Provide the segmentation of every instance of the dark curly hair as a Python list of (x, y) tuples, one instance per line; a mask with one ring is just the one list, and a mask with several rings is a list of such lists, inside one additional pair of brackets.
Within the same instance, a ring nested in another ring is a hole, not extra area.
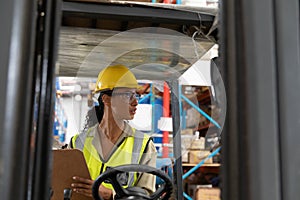
[(85, 123), (82, 132), (86, 131), (89, 128), (101, 122), (103, 117), (104, 111), (104, 105), (102, 101), (102, 96), (105, 94), (111, 97), (113, 90), (108, 90), (106, 91), (102, 91), (99, 96), (98, 99), (98, 105), (92, 107), (87, 113), (85, 120)]

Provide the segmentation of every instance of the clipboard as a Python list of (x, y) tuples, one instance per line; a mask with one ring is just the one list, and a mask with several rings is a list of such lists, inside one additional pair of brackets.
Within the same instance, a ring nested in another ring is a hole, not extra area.
[[(53, 162), (52, 177), (52, 181), (51, 186), (53, 194), (52, 195), (51, 200), (64, 200), (64, 189), (71, 188), (71, 184), (75, 181), (71, 178), (76, 175), (81, 177), (90, 179), (90, 175), (82, 152), (78, 149), (59, 149), (57, 150), (52, 150), (53, 154)], [(82, 195), (76, 193), (72, 193), (71, 200), (92, 200), (93, 198)]]

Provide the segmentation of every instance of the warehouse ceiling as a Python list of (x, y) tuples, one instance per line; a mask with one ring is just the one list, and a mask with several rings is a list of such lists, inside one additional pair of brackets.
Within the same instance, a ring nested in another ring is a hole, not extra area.
[(165, 79), (174, 76), (178, 77), (205, 54), (217, 41), (217, 31), (215, 24), (217, 11), (215, 9), (201, 8), (193, 8), (185, 6), (165, 4), (139, 3), (133, 2), (113, 2), (105, 3), (97, 1), (64, 1), (62, 7), (63, 12), (62, 21), (62, 26), (60, 30), (57, 76), (82, 77), (96, 77), (99, 71), (108, 65), (115, 64), (123, 64), (132, 69), (139, 79)]

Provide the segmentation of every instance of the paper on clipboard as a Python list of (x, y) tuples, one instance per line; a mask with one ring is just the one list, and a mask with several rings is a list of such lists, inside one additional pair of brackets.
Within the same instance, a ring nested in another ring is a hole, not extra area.
[[(53, 193), (51, 200), (64, 200), (64, 189), (71, 188), (71, 184), (75, 181), (71, 178), (74, 176), (79, 176), (85, 178), (89, 178), (90, 180), (90, 176), (83, 154), (81, 150), (75, 149), (61, 149), (57, 150), (53, 150), (53, 161), (52, 178), (52, 182), (51, 186)], [(92, 198), (81, 195), (76, 193), (72, 193), (71, 200), (92, 200)]]

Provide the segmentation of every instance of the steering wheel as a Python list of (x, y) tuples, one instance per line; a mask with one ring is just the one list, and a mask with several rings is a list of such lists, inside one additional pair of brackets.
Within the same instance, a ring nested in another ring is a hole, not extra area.
[[(92, 189), (92, 195), (95, 200), (104, 200), (100, 196), (98, 190), (102, 182), (106, 181), (110, 181), (113, 187), (116, 194), (117, 199), (121, 199), (124, 200), (128, 199), (141, 200), (156, 200), (160, 198), (163, 200), (168, 200), (171, 195), (173, 189), (173, 185), (171, 180), (162, 170), (152, 167), (145, 165), (131, 164), (123, 165), (108, 169), (95, 180)], [(148, 196), (143, 189), (138, 187), (133, 187), (123, 188), (120, 183), (118, 175), (125, 172), (139, 172), (152, 174), (157, 176), (161, 178), (165, 183), (160, 187), (153, 193)]]

